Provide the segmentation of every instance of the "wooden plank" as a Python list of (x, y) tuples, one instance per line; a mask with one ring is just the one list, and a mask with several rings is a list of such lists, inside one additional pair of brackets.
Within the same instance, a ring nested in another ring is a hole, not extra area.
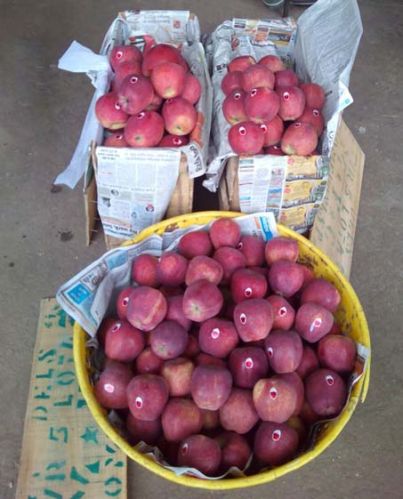
[(97, 426), (88, 409), (76, 383), (72, 353), (72, 321), (52, 298), (41, 300), (40, 313), (33, 359), (30, 388), (25, 420), (23, 440), (16, 496), (19, 499), (40, 499), (44, 498), (67, 499), (98, 498), (127, 499), (127, 458), (103, 433)]
[(186, 157), (182, 152), (177, 183), (164, 218), (168, 218), (192, 212), (193, 202), (194, 183), (194, 179), (190, 178), (188, 174), (188, 166)]
[(84, 194), (85, 220), (86, 245), (89, 246), (91, 242), (93, 234), (95, 231), (95, 225), (98, 218), (97, 205), (97, 195), (95, 177), (94, 175), (86, 188), (85, 187)]
[(239, 157), (230, 157), (225, 166), (220, 182), (218, 192), (220, 210), (225, 211), (233, 211), (240, 212), (239, 189), (239, 180), (238, 175)]

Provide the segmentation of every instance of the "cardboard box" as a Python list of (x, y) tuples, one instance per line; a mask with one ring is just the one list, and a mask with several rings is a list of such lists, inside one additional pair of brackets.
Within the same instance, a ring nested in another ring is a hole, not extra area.
[[(86, 243), (90, 243), (97, 219), (101, 220), (108, 249), (119, 245), (142, 230), (166, 217), (192, 212), (194, 178), (205, 174), (211, 122), (212, 88), (203, 46), (200, 40), (200, 28), (197, 16), (186, 10), (135, 10), (120, 12), (106, 33), (98, 55), (74, 41), (59, 62), (59, 67), (64, 70), (87, 73), (96, 89), (88, 110), (80, 138), (70, 164), (57, 178), (56, 182), (74, 187), (84, 173), (84, 200), (86, 220)], [(146, 44), (170, 44), (179, 48), (191, 71), (198, 78), (202, 89), (200, 98), (195, 106), (197, 113), (196, 125), (189, 137), (189, 143), (181, 148), (122, 148), (102, 147), (105, 131), (96, 118), (95, 105), (99, 97), (110, 91), (114, 75), (108, 61), (109, 52), (116, 46), (129, 43), (143, 50)]]

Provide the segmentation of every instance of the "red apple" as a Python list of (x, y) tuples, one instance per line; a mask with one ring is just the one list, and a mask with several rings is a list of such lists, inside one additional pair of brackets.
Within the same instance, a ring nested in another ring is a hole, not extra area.
[(275, 75), (275, 85), (276, 89), (280, 87), (284, 87), (297, 86), (299, 82), (298, 78), (294, 71), (289, 69), (285, 69), (283, 70), (277, 71)]
[(315, 303), (326, 308), (332, 313), (336, 312), (341, 300), (340, 294), (336, 287), (324, 279), (320, 278), (313, 278), (306, 286), (301, 296), (301, 304), (308, 303)]
[(277, 423), (282, 423), (288, 420), (295, 412), (300, 401), (299, 393), (296, 387), (285, 378), (286, 375), (277, 374), (271, 378), (261, 379), (256, 383), (253, 389), (253, 398), (256, 410), (260, 418), (265, 421), (269, 421)]
[(262, 123), (273, 120), (275, 116), (279, 113), (280, 105), (280, 99), (276, 92), (268, 88), (255, 88), (245, 95), (244, 102), (246, 113), (250, 120), (256, 123)]
[(126, 426), (133, 440), (132, 444), (136, 444), (143, 441), (149, 445), (155, 445), (162, 432), (161, 424), (161, 420), (159, 418), (155, 420), (149, 421), (144, 421), (140, 419), (135, 418), (131, 413), (129, 413), (126, 420)]
[(113, 48), (111, 52), (109, 57), (110, 63), (114, 71), (117, 71), (119, 67), (122, 63), (132, 63), (141, 62), (142, 58), (142, 54), (140, 50), (136, 47), (132, 45), (120, 45)]
[(123, 80), (128, 76), (137, 75), (141, 74), (141, 62), (137, 61), (131, 62), (127, 61), (119, 64), (116, 68), (115, 75), (113, 82), (113, 87), (116, 92), (118, 92), (120, 86)]
[(165, 361), (161, 370), (161, 374), (166, 380), (169, 386), (170, 396), (173, 397), (187, 396), (190, 392), (191, 380), (194, 366), (191, 360), (181, 357), (176, 358), (176, 359)]
[(163, 360), (154, 354), (151, 348), (147, 347), (140, 353), (136, 359), (136, 369), (138, 374), (159, 374), (160, 371), (163, 365)]
[(269, 55), (262, 57), (257, 63), (266, 67), (274, 73), (281, 71), (285, 69), (285, 67), (281, 59), (278, 57), (274, 55)]
[(278, 113), (280, 117), (283, 121), (292, 121), (296, 120), (303, 114), (305, 107), (305, 96), (303, 92), (300, 88), (291, 86), (289, 87), (282, 87), (277, 90), (277, 93), (279, 97), (279, 108)]
[(232, 126), (229, 132), (228, 139), (232, 149), (237, 154), (258, 154), (262, 149), (264, 141), (264, 132), (259, 125), (250, 121), (246, 121)]
[(159, 357), (165, 360), (173, 359), (183, 354), (186, 348), (188, 340), (188, 335), (185, 329), (177, 322), (170, 320), (165, 320), (154, 329), (152, 331), (150, 335), (150, 345), (153, 352)]
[(317, 133), (318, 137), (322, 134), (324, 127), (324, 119), (320, 111), (320, 110), (313, 108), (305, 107), (303, 114), (299, 117), (298, 121), (311, 124)]
[(188, 233), (181, 237), (178, 247), (178, 251), (185, 257), (190, 259), (202, 255), (207, 256), (211, 254), (212, 250), (212, 244), (208, 232), (199, 230), (197, 230)]
[(100, 376), (94, 388), (95, 397), (102, 406), (108, 409), (123, 409), (128, 407), (128, 402), (126, 392), (127, 387), (133, 375), (128, 365), (117, 362), (110, 362)]
[(202, 323), (199, 332), (199, 344), (202, 351), (215, 357), (224, 358), (237, 346), (239, 339), (236, 329), (233, 323), (230, 321), (222, 319), (212, 318)]
[(158, 145), (160, 147), (170, 147), (168, 148), (177, 147), (181, 147), (187, 145), (189, 142), (189, 137), (187, 136), (179, 136), (170, 134), (166, 134), (162, 139)]
[(222, 265), (216, 260), (207, 256), (202, 255), (194, 257), (190, 261), (187, 270), (185, 280), (187, 286), (201, 279), (205, 279), (214, 284), (218, 285), (221, 281), (224, 275), (224, 271)]
[(273, 329), (289, 330), (294, 323), (295, 315), (295, 310), (291, 305), (284, 297), (277, 295), (270, 295), (267, 299), (273, 308), (274, 319), (273, 324)]
[(332, 313), (325, 308), (314, 303), (306, 303), (301, 305), (297, 312), (295, 320), (295, 328), (302, 337), (304, 339), (310, 343), (314, 343), (318, 341), (327, 334), (329, 333), (333, 325), (334, 319)]
[(330, 335), (328, 334), (319, 341), (317, 352), (319, 361), (322, 366), (328, 368), (340, 373), (348, 373), (352, 372), (354, 367), (357, 353), (355, 342), (350, 338), (346, 336), (335, 334)]
[(201, 90), (201, 85), (197, 77), (190, 73), (187, 73), (185, 77), (185, 82), (181, 97), (188, 101), (194, 105), (199, 101), (201, 94), (202, 88)]
[(118, 317), (122, 320), (126, 319), (127, 311), (127, 306), (129, 302), (129, 298), (132, 292), (133, 292), (133, 288), (131, 287), (128, 287), (124, 288), (120, 291), (116, 300), (116, 310)]
[(251, 56), (240, 56), (235, 58), (230, 62), (228, 66), (228, 70), (229, 72), (238, 71), (242, 72), (248, 68), (250, 66), (256, 64), (256, 63), (255, 59)]
[(240, 241), (237, 246), (237, 249), (242, 252), (245, 257), (246, 265), (247, 267), (262, 266), (265, 260), (264, 256), (265, 246), (265, 242), (261, 238), (254, 236), (250, 235), (246, 235), (241, 237)]
[(300, 265), (288, 260), (278, 260), (271, 264), (268, 274), (269, 285), (273, 292), (288, 298), (292, 296), (301, 289), (303, 282), (304, 275)]
[(257, 341), (261, 339), (265, 339), (270, 332), (273, 321), (273, 311), (271, 305), (267, 300), (260, 298), (250, 299), (237, 304), (234, 310), (234, 322), (239, 335), (244, 342)]
[(120, 131), (113, 133), (107, 137), (105, 139), (102, 145), (105, 147), (129, 147), (128, 143), (125, 140), (123, 131)]
[(158, 44), (146, 51), (144, 55), (143, 60), (142, 71), (145, 76), (150, 76), (154, 68), (158, 65), (166, 62), (170, 62), (178, 64), (182, 66), (187, 72), (188, 66), (186, 62), (178, 49), (171, 45), (165, 44)]
[(164, 122), (160, 115), (154, 111), (143, 111), (138, 114), (130, 117), (124, 130), (124, 136), (127, 143), (133, 147), (153, 147), (159, 144), (164, 134)]
[(282, 424), (269, 422), (262, 422), (259, 427), (255, 435), (254, 446), (254, 456), (263, 463), (273, 466), (277, 466), (291, 460), (297, 452), (299, 444), (299, 439), (298, 432), (293, 428), (286, 424)]
[(238, 250), (232, 247), (228, 246), (218, 247), (213, 256), (216, 261), (220, 263), (224, 271), (224, 274), (222, 282), (227, 284), (231, 278), (232, 274), (238, 269), (245, 267), (245, 258), (243, 254)]
[(245, 468), (251, 456), (252, 451), (248, 443), (248, 441), (245, 437), (234, 432), (222, 432), (216, 439), (221, 448), (222, 452), (221, 468), (224, 474), (230, 467), (235, 467), (241, 470)]
[(217, 315), (220, 311), (223, 305), (223, 295), (216, 285), (204, 279), (194, 282), (188, 286), (184, 294), (183, 303), (183, 310), (185, 317), (196, 322), (202, 322)]
[(227, 73), (224, 77), (221, 83), (221, 87), (224, 94), (227, 96), (234, 91), (242, 89), (242, 71), (233, 71)]
[(147, 286), (141, 286), (134, 289), (134, 290), (130, 297), (127, 309), (127, 320), (135, 327), (136, 327), (142, 331), (150, 331), (156, 327), (165, 317), (167, 312), (167, 301), (160, 291)]
[(102, 126), (111, 130), (117, 130), (124, 127), (129, 117), (123, 108), (119, 101), (117, 94), (113, 92), (109, 92), (98, 99), (95, 106), (96, 117)]
[(296, 240), (288, 237), (279, 236), (273, 238), (266, 243), (265, 250), (265, 257), (266, 261), (269, 266), (275, 262), (279, 260), (288, 260), (292, 262), (296, 262), (299, 254), (298, 243)]
[(239, 387), (244, 388), (252, 388), (259, 379), (265, 377), (268, 372), (268, 362), (267, 357), (262, 348), (250, 346), (252, 347), (243, 347), (234, 349), (230, 355), (228, 363), (229, 368), (233, 376), (234, 384)]
[(206, 436), (199, 434), (195, 434), (182, 441), (178, 451), (178, 455), (177, 459), (179, 466), (184, 466), (194, 468), (206, 475), (213, 476), (218, 471), (221, 461), (221, 449), (216, 441)]
[(224, 100), (222, 108), (224, 116), (228, 123), (232, 125), (242, 122), (247, 121), (247, 117), (244, 103), (245, 101), (245, 93), (241, 90), (237, 89), (228, 95)]
[(187, 135), (192, 132), (196, 124), (197, 118), (197, 114), (195, 109), (189, 101), (180, 97), (174, 97), (176, 98), (166, 100), (162, 108), (162, 116), (164, 120), (166, 129), (169, 133), (180, 136)]
[(232, 274), (231, 281), (231, 292), (234, 303), (239, 303), (242, 301), (254, 298), (263, 298), (266, 294), (268, 286), (266, 277), (259, 273), (252, 271), (254, 270), (241, 268), (237, 270)]
[(264, 149), (265, 154), (269, 155), (284, 156), (284, 154), (279, 145), (274, 145)]
[(239, 434), (244, 434), (250, 431), (256, 424), (259, 418), (255, 409), (251, 390), (237, 388), (233, 388), (227, 400), (219, 410), (220, 420), (221, 425), (225, 430), (234, 431)]
[(215, 219), (210, 228), (210, 238), (215, 250), (223, 246), (229, 246), (236, 247), (240, 240), (241, 236), (240, 228), (236, 221), (228, 217), (223, 217), (221, 218)]
[(200, 365), (195, 368), (192, 375), (191, 384), (191, 394), (194, 401), (200, 409), (217, 410), (226, 402), (230, 394), (232, 385), (232, 377), (230, 372), (224, 368), (212, 365)]
[(279, 143), (283, 134), (284, 128), (284, 124), (281, 118), (277, 115), (270, 121), (266, 121), (260, 125), (264, 132), (264, 147), (273, 146)]
[(145, 344), (145, 341), (143, 333), (134, 327), (128, 322), (125, 320), (120, 320), (113, 323), (106, 332), (105, 339), (105, 354), (110, 359), (123, 362), (129, 362), (134, 360), (144, 348)]
[(316, 354), (314, 350), (310, 346), (304, 345), (303, 350), (303, 354), (302, 359), (296, 371), (297, 374), (303, 379), (305, 378), (314, 371), (319, 368), (319, 362)]
[(265, 65), (255, 64), (248, 67), (242, 74), (242, 87), (245, 92), (249, 92), (257, 88), (263, 88), (261, 87), (272, 89), (274, 88), (274, 84), (275, 78), (273, 73)]
[(157, 277), (157, 273), (158, 259), (154, 256), (146, 254), (141, 254), (134, 260), (132, 264), (131, 277), (139, 286), (143, 286), (158, 287), (160, 283)]
[(341, 411), (346, 401), (347, 391), (346, 385), (342, 377), (334, 371), (329, 369), (318, 369), (309, 375), (305, 380), (306, 399), (314, 412), (320, 416), (328, 418), (336, 417)]
[(134, 115), (138, 114), (152, 103), (154, 95), (154, 91), (151, 83), (148, 78), (141, 75), (129, 75), (124, 78), (119, 87), (118, 92), (118, 97), (119, 103), (124, 111), (129, 114)]
[(190, 330), (192, 323), (189, 319), (184, 316), (183, 311), (183, 295), (177, 295), (173, 296), (167, 297), (168, 309), (166, 317), (167, 320), (171, 320), (175, 321), (181, 325), (187, 332)]
[(320, 85), (313, 83), (304, 83), (299, 86), (304, 92), (306, 99), (306, 103), (308, 107), (315, 108), (320, 110), (323, 108), (325, 101), (325, 94), (323, 89)]
[(303, 346), (301, 338), (297, 332), (292, 330), (288, 331), (278, 330), (273, 330), (265, 341), (265, 348), (269, 361), (270, 366), (274, 372), (281, 374), (294, 372), (297, 369), (301, 362), (303, 354)]
[(193, 401), (183, 398), (171, 398), (163, 410), (161, 419), (164, 436), (168, 442), (178, 442), (192, 435), (200, 432), (203, 424), (201, 411), (200, 410)]
[(160, 376), (152, 374), (142, 374), (134, 377), (129, 384), (127, 388), (127, 395), (129, 408), (132, 415), (138, 419), (149, 421), (159, 418), (168, 400), (169, 394), (168, 386), (164, 378)]
[(175, 287), (179, 286), (185, 282), (185, 278), (188, 265), (187, 259), (181, 255), (173, 251), (167, 251), (161, 255), (157, 268), (157, 276), (162, 285), (170, 287)]
[(156, 92), (162, 99), (168, 99), (176, 97), (182, 94), (185, 84), (186, 71), (181, 65), (171, 62), (165, 62), (154, 67), (151, 74), (151, 81)]

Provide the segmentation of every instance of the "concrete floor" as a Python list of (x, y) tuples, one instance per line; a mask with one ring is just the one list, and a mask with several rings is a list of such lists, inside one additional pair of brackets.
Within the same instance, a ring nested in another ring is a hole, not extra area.
[[(235, 16), (270, 16), (260, 0), (204, 1), (125, 1), (91, 0), (81, 2), (2, 0), (1, 63), (0, 147), (2, 152), (0, 194), (0, 254), (2, 294), (0, 313), (2, 324), (2, 347), (0, 351), (0, 400), (2, 412), (0, 434), (0, 498), (14, 498), (29, 376), (40, 298), (54, 295), (58, 285), (105, 251), (100, 237), (88, 248), (84, 246), (84, 220), (80, 188), (51, 193), (52, 180), (68, 161), (75, 146), (93, 89), (85, 76), (68, 74), (56, 69), (57, 59), (74, 39), (97, 51), (107, 27), (117, 11), (127, 8), (175, 8), (190, 9), (198, 14), (204, 31), (210, 30), (223, 19)], [(364, 27), (364, 35), (351, 79), (351, 90), (356, 102), (345, 114), (345, 119), (367, 155), (351, 280), (367, 313), (373, 344), (372, 382), (366, 404), (360, 407), (338, 440), (315, 462), (271, 484), (246, 491), (212, 494), (182, 489), (153, 476), (136, 465), (130, 467), (130, 497), (154, 498), (185, 497), (257, 498), (267, 494), (274, 498), (295, 497), (300, 498), (403, 497), (403, 429), (400, 419), (403, 411), (402, 326), (401, 318), (403, 287), (403, 221), (402, 142), (403, 98), (401, 52), (403, 41), (403, 6), (400, 0), (367, 0), (360, 3)]]

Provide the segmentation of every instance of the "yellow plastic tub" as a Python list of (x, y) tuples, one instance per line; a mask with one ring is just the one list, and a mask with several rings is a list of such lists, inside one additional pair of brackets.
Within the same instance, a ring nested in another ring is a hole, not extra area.
[[(322, 453), (338, 436), (351, 417), (359, 401), (364, 402), (368, 387), (370, 375), (370, 361), (368, 361), (366, 372), (354, 386), (348, 404), (338, 418), (322, 430), (313, 449), (301, 455), (295, 459), (277, 468), (261, 472), (252, 476), (209, 481), (187, 476), (178, 476), (137, 451), (121, 437), (109, 422), (104, 411), (95, 398), (89, 376), (86, 343), (88, 337), (84, 330), (76, 323), (74, 327), (74, 359), (77, 378), (81, 391), (96, 422), (114, 443), (130, 458), (154, 473), (172, 482), (191, 487), (220, 490), (227, 490), (264, 484), (301, 467)], [(370, 337), (367, 322), (359, 300), (350, 284), (332, 261), (308, 240), (286, 227), (278, 225), (279, 234), (297, 239), (299, 245), (301, 262), (309, 264), (313, 268), (316, 275), (325, 278), (334, 284), (341, 294), (341, 304), (336, 316), (343, 332), (370, 349)], [(197, 224), (205, 224), (216, 218), (225, 216), (236, 217), (240, 213), (213, 211), (183, 215), (163, 221), (144, 230), (131, 241), (124, 244), (128, 245), (141, 241), (153, 234), (161, 234), (165, 231)]]

